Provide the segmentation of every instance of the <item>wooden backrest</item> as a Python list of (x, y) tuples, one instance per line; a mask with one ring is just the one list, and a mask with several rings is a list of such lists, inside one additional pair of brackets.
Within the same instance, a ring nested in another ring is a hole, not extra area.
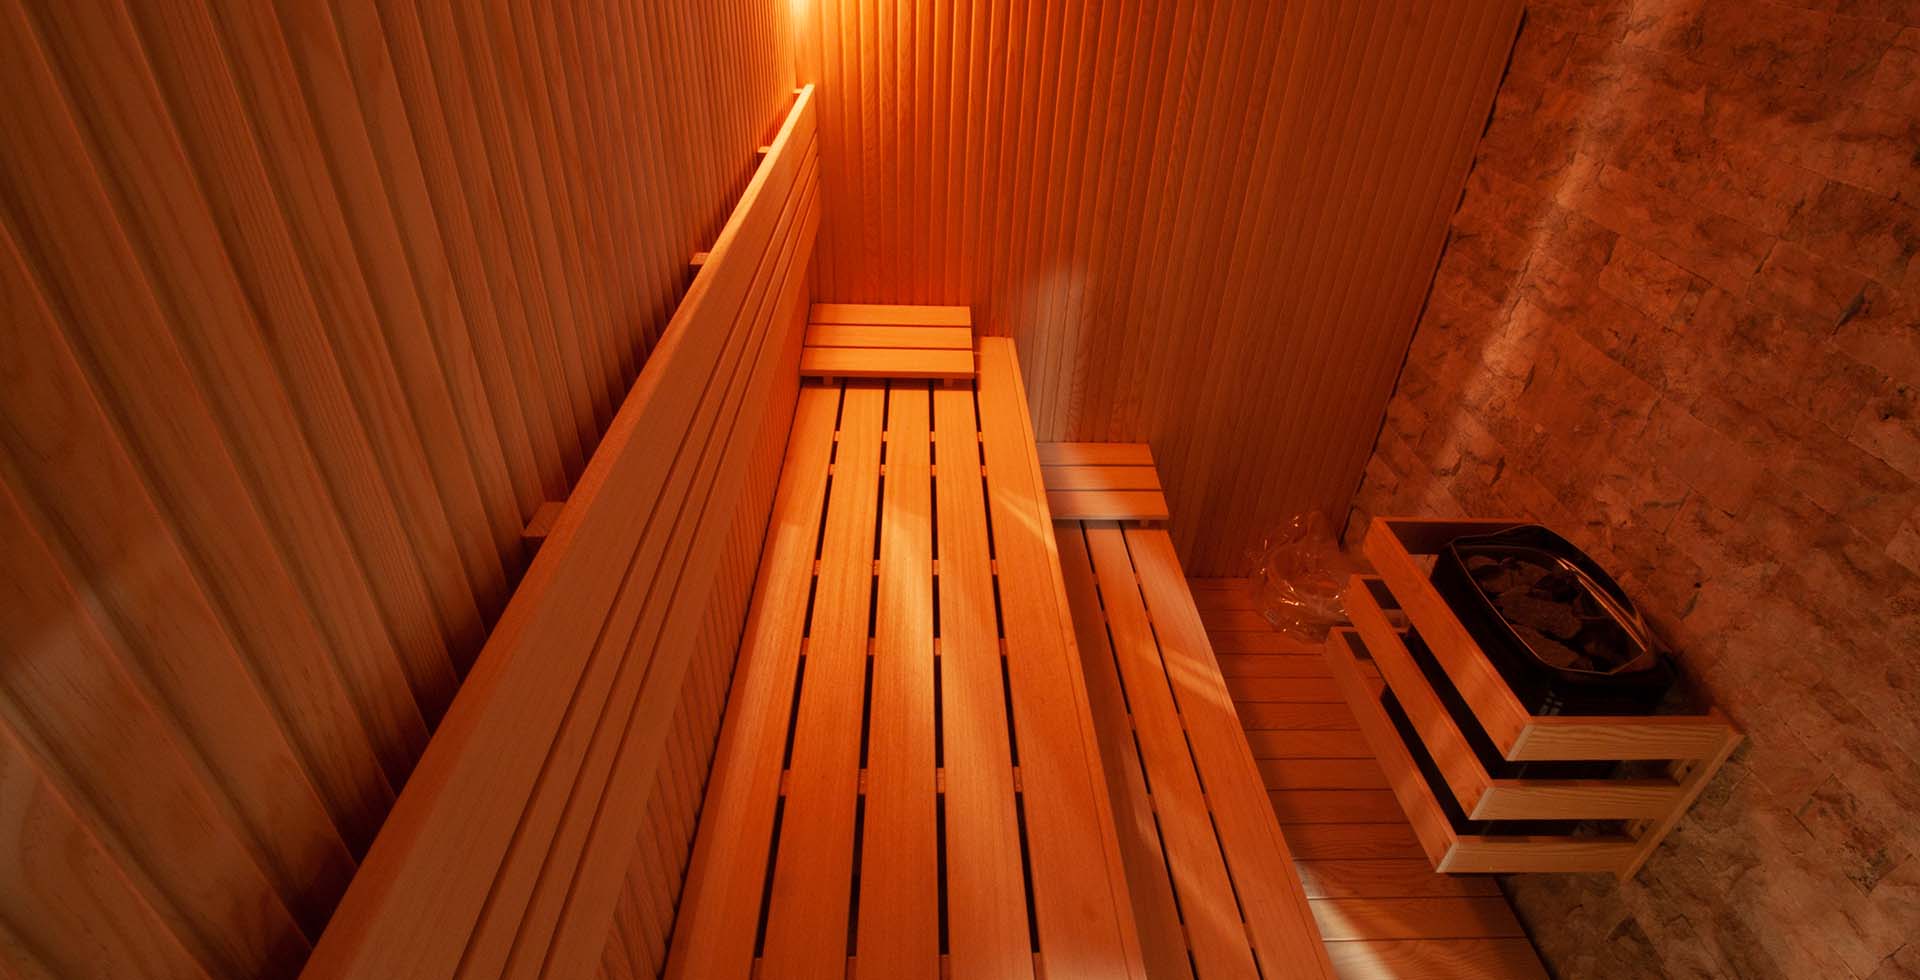
[(694, 642), (709, 607), (708, 597), (766, 426), (790, 422), (799, 337), (807, 306), (807, 270), (818, 225), (818, 158), (811, 86), (804, 89), (493, 633), (316, 948), (303, 977), (414, 978), (587, 975), (597, 969), (609, 920), (629, 869)]

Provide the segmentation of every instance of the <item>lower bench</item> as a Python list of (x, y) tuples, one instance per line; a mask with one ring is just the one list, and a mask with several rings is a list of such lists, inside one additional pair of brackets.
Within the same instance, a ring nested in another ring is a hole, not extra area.
[[(1127, 872), (1131, 897), (1150, 976), (1159, 977), (1331, 977), (1332, 969), (1248, 744), (1166, 530), (1140, 523), (1163, 513), (1164, 503), (1144, 496), (1084, 501), (1078, 512), (1117, 520), (1059, 520), (1054, 526)], [(1100, 466), (1151, 468), (1144, 447), (1105, 447), (1080, 444), (1041, 447), (1048, 468)], [(1099, 483), (1101, 478), (1082, 470), (1072, 479)], [(1129, 487), (1130, 493), (1159, 495), (1155, 487)]]

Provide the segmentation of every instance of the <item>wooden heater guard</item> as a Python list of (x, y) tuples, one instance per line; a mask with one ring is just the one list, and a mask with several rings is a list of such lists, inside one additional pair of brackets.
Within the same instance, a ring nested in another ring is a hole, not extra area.
[[(1371, 522), (1363, 547), (1378, 576), (1354, 576), (1343, 597), (1353, 628), (1334, 630), (1324, 648), (1329, 667), (1436, 871), (1447, 872), (1611, 872), (1624, 879), (1632, 876), (1660, 844), (1743, 737), (1716, 709), (1701, 714), (1636, 716), (1536, 716), (1527, 711), (1430, 582), (1428, 568), (1415, 557), (1435, 555), (1458, 535), (1493, 533), (1527, 521), (1464, 519), (1444, 520), (1382, 517)], [(1503, 757), (1509, 761), (1665, 760), (1665, 778), (1509, 779), (1491, 777), (1386, 613), (1399, 607)], [(1470, 820), (1625, 820), (1625, 833), (1594, 836), (1465, 834), (1457, 831), (1397, 729), (1357, 668), (1360, 657), (1371, 657), (1440, 774), (1441, 781)]]

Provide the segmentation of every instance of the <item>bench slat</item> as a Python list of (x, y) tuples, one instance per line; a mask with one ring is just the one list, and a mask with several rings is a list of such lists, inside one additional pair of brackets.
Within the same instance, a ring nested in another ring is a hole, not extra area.
[(1267, 976), (1296, 975), (1311, 964), (1328, 976), (1333, 970), (1307, 911), (1304, 891), (1292, 870), (1290, 853), (1269, 808), (1267, 794), (1212, 653), (1169, 535), (1162, 529), (1129, 529), (1124, 534), (1193, 749), (1193, 758), (1209, 796), (1222, 847), (1235, 882), (1262, 969)]
[(1139, 761), (1137, 743), (1127, 722), (1127, 704), (1112, 653), (1106, 621), (1082, 526), (1075, 521), (1055, 524), (1063, 573), (1110, 793), (1114, 800), (1117, 835), (1126, 865), (1131, 899), (1149, 977), (1184, 978), (1193, 975), (1186, 938), (1161, 849), (1159, 831)]
[[(1255, 966), (1235, 896), (1195, 766), (1197, 745), (1190, 749), (1173, 688), (1184, 682), (1169, 679), (1169, 663), (1164, 665), (1121, 530), (1112, 523), (1088, 523), (1084, 533), (1101, 589), (1114, 658), (1129, 700), (1142, 764), (1154, 799), (1166, 861), (1172, 873), (1193, 956), (1201, 976), (1256, 976)], [(1104, 651), (1082, 649), (1083, 658), (1100, 655)]]
[(746, 978), (754, 956), (755, 931), (740, 924), (757, 921), (763, 896), (789, 718), (804, 631), (816, 536), (825, 495), (834, 423), (840, 400), (838, 389), (802, 388), (794, 421), (740, 656), (670, 952), (667, 973), (669, 977)]
[(936, 434), (940, 619), (943, 736), (947, 783), (945, 794), (949, 907), (949, 948), (953, 976), (1029, 977), (1033, 967), (1005, 703), (1005, 690), (996, 622), (985, 503), (978, 468), (979, 443), (974, 394), (970, 390), (941, 388), (933, 392)]
[(921, 306), (865, 304), (817, 303), (812, 305), (809, 320), (818, 323), (898, 325), (907, 324), (971, 327), (972, 322), (969, 306)]
[(808, 346), (802, 353), (800, 373), (808, 377), (829, 377), (953, 379), (972, 377), (974, 371), (974, 353), (969, 350), (819, 347)]
[(1122, 490), (1085, 490), (1081, 491), (1048, 491), (1047, 496), (1048, 506), (1052, 515), (1060, 519), (1090, 520), (1166, 520), (1170, 514), (1164, 494), (1157, 490), (1138, 491)]
[(925, 385), (894, 385), (888, 398), (886, 468), (870, 703), (870, 722), (856, 954), (863, 975), (933, 980), (938, 975), (939, 927), (935, 776), (934, 685), (929, 393)]
[(805, 344), (810, 347), (847, 348), (945, 349), (966, 351), (971, 354), (973, 338), (970, 329), (963, 327), (902, 326), (811, 323), (806, 331)]
[(1002, 337), (980, 340), (979, 411), (993, 533), (1000, 572), (1000, 593), (1025, 804), (1033, 897), (1042, 959), (1050, 976), (1140, 976), (1142, 965), (1104, 781), (1098, 775), (1099, 757), (1071, 631), (1025, 398), (1011, 342)]
[(794, 721), (786, 798), (768, 908), (760, 978), (838, 975), (844, 968), (853, 854), (860, 744), (860, 727), (847, 721), (861, 717), (865, 701), (866, 662), (885, 391), (877, 387), (849, 387), (844, 394), (798, 705)]

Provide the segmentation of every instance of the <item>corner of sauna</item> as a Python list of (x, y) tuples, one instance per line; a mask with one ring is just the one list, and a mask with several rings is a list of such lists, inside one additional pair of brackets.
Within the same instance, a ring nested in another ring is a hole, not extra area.
[(816, 978), (1920, 978), (1920, 426), (1920, 6), (1787, 0), (1211, 0), (1205, 3), (810, 0), (78, 4), (0, 0), (0, 333), (0, 977), (381, 980)]

